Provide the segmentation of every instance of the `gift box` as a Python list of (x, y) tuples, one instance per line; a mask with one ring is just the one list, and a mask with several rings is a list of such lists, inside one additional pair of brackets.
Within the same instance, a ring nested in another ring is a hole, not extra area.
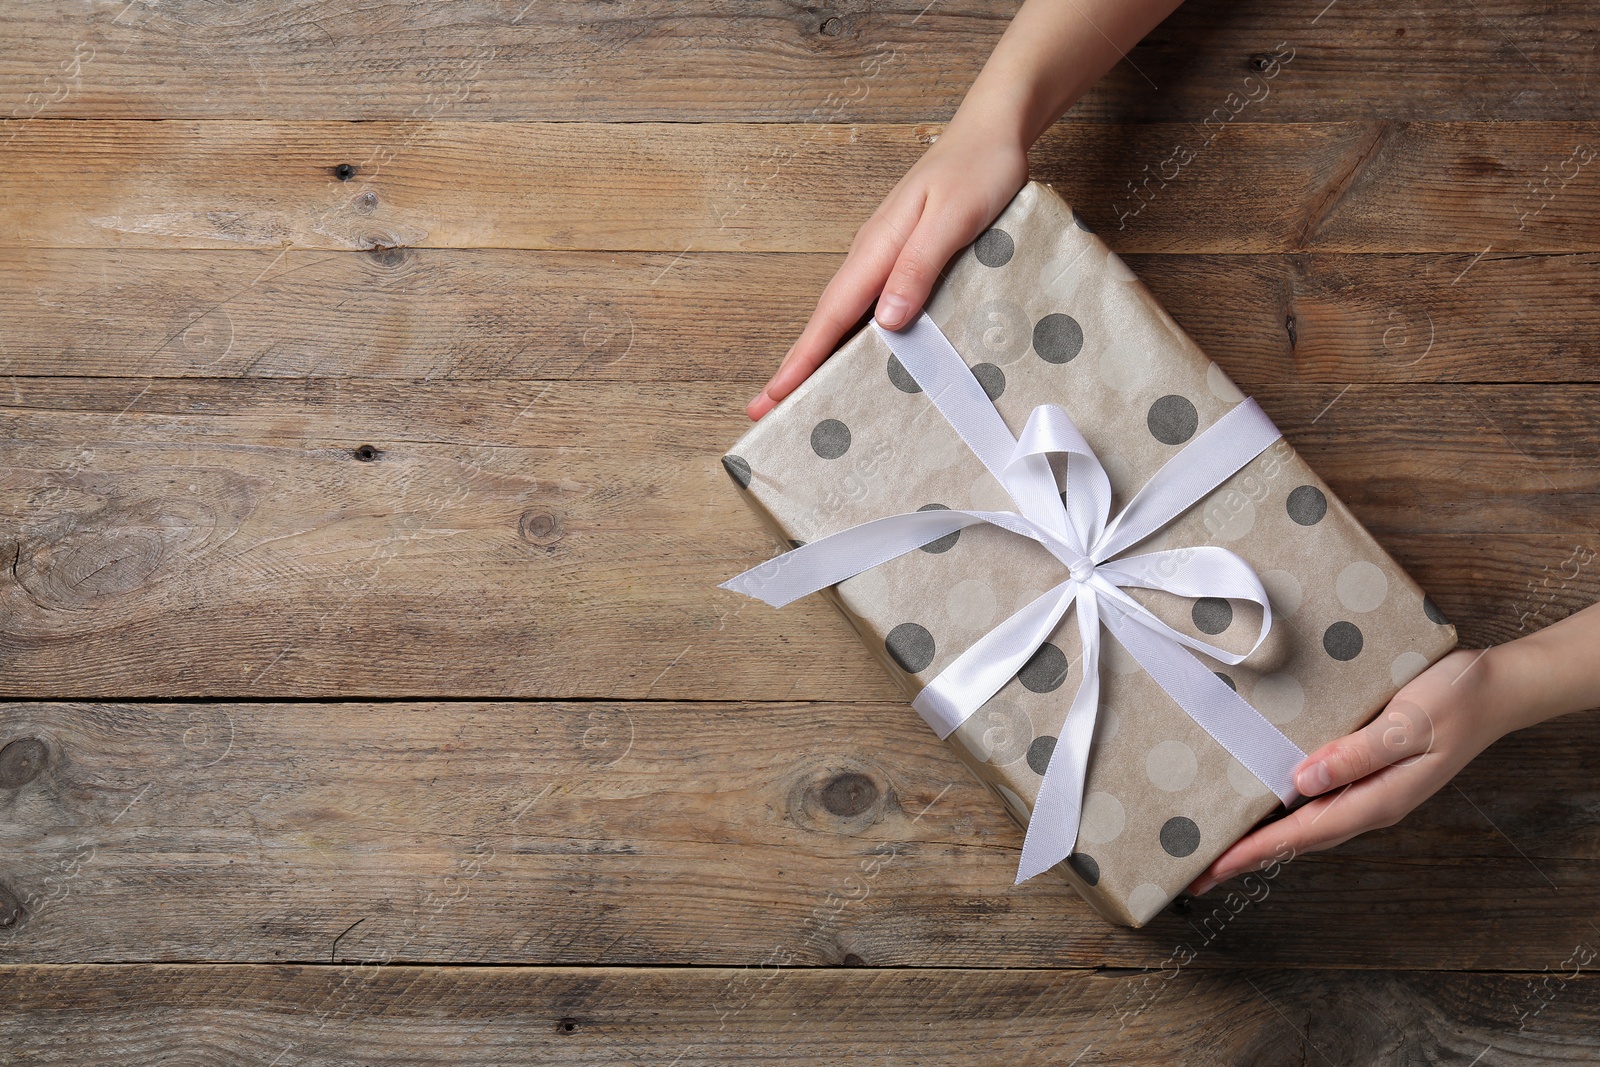
[[(726, 585), (759, 596), (787, 582), (791, 592), (848, 573), (822, 589), (933, 726), (1028, 831), (1023, 866), (1044, 856), (1105, 919), (1143, 926), (1234, 841), (1296, 800), (1283, 771), (1301, 754), (1367, 724), (1405, 683), (1456, 645), (1454, 628), (1214, 362), (1203, 354), (1116, 256), (1048, 186), (1030, 182), (986, 232), (949, 264), (916, 326), (896, 335), (868, 324), (734, 445), (723, 466), (787, 553)], [(1169, 515), (1145, 519), (1163, 493)]]

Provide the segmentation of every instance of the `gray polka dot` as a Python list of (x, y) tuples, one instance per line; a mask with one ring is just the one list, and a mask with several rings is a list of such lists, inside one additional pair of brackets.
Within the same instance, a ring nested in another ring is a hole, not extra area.
[(1299, 525), (1306, 526), (1314, 525), (1325, 516), (1327, 509), (1327, 500), (1321, 490), (1311, 485), (1302, 485), (1291, 491), (1286, 502), (1286, 509), (1290, 518)]
[(1325, 650), (1329, 656), (1336, 660), (1343, 661), (1353, 660), (1361, 653), (1364, 643), (1363, 635), (1358, 627), (1348, 621), (1340, 621), (1329, 626), (1325, 632), (1323, 642)]
[(749, 487), (752, 474), (750, 464), (742, 457), (729, 453), (722, 458), (722, 464), (725, 470), (735, 483), (742, 489)]
[[(958, 530), (921, 546), (921, 551), (932, 554), (938, 554), (948, 551), (955, 546), (962, 532)], [(918, 511), (950, 510), (947, 506), (939, 503), (931, 503), (918, 508)]]
[(1067, 657), (1059, 647), (1046, 641), (1035, 652), (1019, 671), (1017, 677), (1026, 688), (1035, 693), (1047, 693), (1058, 689), (1066, 679), (1069, 667)]
[(1100, 868), (1098, 862), (1088, 854), (1080, 852), (1075, 852), (1070, 854), (1067, 861), (1072, 870), (1090, 886), (1096, 886), (1100, 877)]
[(1005, 230), (992, 228), (980, 235), (974, 243), (973, 247), (976, 258), (984, 265), (993, 268), (1002, 266), (1009, 262), (1014, 253), (1014, 243), (1012, 237)]
[(1210, 635), (1220, 634), (1227, 630), (1233, 621), (1233, 610), (1230, 603), (1225, 599), (1213, 597), (1202, 597), (1197, 600), (1193, 606), (1191, 613), (1194, 624), (1203, 633)]
[(822, 458), (831, 460), (841, 457), (849, 450), (851, 443), (851, 435), (847, 425), (835, 419), (825, 419), (817, 424), (813, 429), (810, 440), (814, 452)]
[(931, 664), (935, 655), (935, 644), (933, 636), (925, 627), (915, 623), (902, 623), (891, 630), (885, 641), (886, 649), (896, 664), (908, 673), (919, 673)]
[(1034, 327), (1032, 340), (1034, 351), (1046, 362), (1054, 364), (1065, 364), (1077, 356), (1082, 349), (1084, 337), (1080, 324), (1068, 314), (1057, 313), (1044, 316)]
[(1091, 233), (1095, 232), (1083, 217), (1073, 209), (1072, 214), (1072, 221), (1077, 227), (1085, 232)]
[(991, 363), (981, 363), (971, 367), (971, 372), (991, 401), (998, 399), (1004, 392), (1006, 385), (1005, 375), (999, 367)]
[(1156, 440), (1169, 445), (1183, 444), (1193, 436), (1198, 426), (1198, 414), (1192, 402), (1180, 395), (1170, 394), (1160, 398), (1152, 404), (1147, 417), (1147, 426)]
[(1224, 682), (1234, 692), (1238, 692), (1238, 686), (1234, 679), (1230, 676), (1222, 672), (1214, 672), (1217, 678)]
[(1162, 826), (1159, 834), (1161, 846), (1169, 855), (1180, 858), (1193, 854), (1200, 845), (1200, 832), (1195, 822), (1187, 817), (1175, 816), (1166, 821)]
[(1057, 743), (1057, 737), (1044, 735), (1036, 738), (1031, 744), (1027, 753), (1027, 763), (1034, 772), (1042, 776), (1045, 774)]
[(1423, 610), (1428, 619), (1438, 625), (1448, 625), (1448, 619), (1433, 601), (1431, 597), (1425, 596), (1423, 600)]
[(920, 386), (895, 355), (890, 354), (887, 365), (887, 376), (896, 389), (905, 393), (914, 394), (922, 391)]

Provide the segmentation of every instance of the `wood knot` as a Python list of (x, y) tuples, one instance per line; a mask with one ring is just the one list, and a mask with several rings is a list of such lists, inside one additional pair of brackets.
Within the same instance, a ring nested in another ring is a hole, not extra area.
[(86, 501), (97, 500), (100, 505), (88, 511), (74, 503), (31, 528), (27, 539), (6, 551), (12, 579), (26, 591), (32, 606), (44, 611), (97, 608), (105, 599), (145, 589), (161, 578), (191, 565), (210, 548), (227, 541), (254, 509), (266, 480), (221, 471), (189, 467), (135, 467), (106, 478), (80, 473), (62, 486)]
[(36, 778), (48, 763), (48, 747), (37, 738), (26, 737), (12, 741), (0, 749), (0, 788), (11, 789), (19, 788)]
[(829, 17), (822, 22), (819, 28), (819, 32), (824, 36), (835, 37), (840, 35), (843, 31), (843, 25), (842, 20), (837, 17)]
[(356, 197), (354, 201), (354, 207), (357, 212), (364, 214), (368, 214), (375, 210), (378, 205), (378, 195), (369, 189)]
[(0, 885), (0, 928), (8, 928), (13, 926), (24, 916), (24, 909), (22, 903), (7, 886)]
[(866, 966), (866, 962), (857, 954), (852, 952), (846, 954), (841, 961), (841, 965), (845, 967), (862, 967)]
[(580, 1022), (576, 1018), (570, 1017), (562, 1017), (557, 1024), (557, 1029), (563, 1033), (574, 1033), (578, 1028)]
[(556, 515), (545, 511), (529, 510), (521, 516), (519, 525), (521, 537), (527, 542), (543, 547), (549, 547), (562, 539), (565, 535), (560, 521)]
[(871, 778), (864, 774), (853, 772), (847, 772), (835, 776), (821, 788), (820, 797), (823, 807), (832, 814), (844, 818), (852, 818), (870, 809), (879, 798), (879, 790)]
[(1258, 73), (1263, 73), (1270, 69), (1278, 57), (1270, 53), (1255, 53), (1250, 56), (1247, 64), (1250, 69)]
[(379, 458), (383, 454), (382, 450), (376, 448), (369, 444), (364, 444), (352, 450), (351, 455), (357, 460), (363, 462), (371, 462)]
[(380, 245), (367, 249), (370, 259), (383, 268), (394, 269), (403, 265), (407, 258), (405, 249), (399, 247)]
[(342, 182), (346, 182), (352, 179), (357, 173), (357, 167), (346, 163), (342, 163), (332, 168), (332, 172), (336, 179)]
[(883, 774), (873, 766), (847, 756), (834, 755), (819, 766), (815, 763), (802, 764), (789, 780), (784, 809), (785, 818), (798, 827), (830, 835), (858, 835), (883, 820), (894, 799)]

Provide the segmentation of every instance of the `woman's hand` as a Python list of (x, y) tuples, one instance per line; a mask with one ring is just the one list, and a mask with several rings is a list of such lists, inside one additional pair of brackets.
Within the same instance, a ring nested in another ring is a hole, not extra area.
[(965, 128), (954, 122), (902, 179), (854, 237), (845, 262), (826, 287), (806, 327), (766, 387), (746, 408), (750, 419), (759, 419), (807, 378), (833, 352), (844, 335), (858, 323), (876, 298), (876, 320), (887, 329), (899, 329), (920, 311), (941, 271), (955, 254), (973, 241), (1000, 213), (1027, 181), (1026, 148), (1015, 136)]
[(1367, 831), (1395, 824), (1448, 782), (1469, 762), (1519, 721), (1501, 702), (1511, 697), (1497, 682), (1498, 654), (1513, 646), (1501, 646), (1490, 650), (1454, 650), (1400, 690), (1379, 717), (1358, 732), (1331, 742), (1310, 754), (1295, 770), (1296, 789), (1312, 799), (1285, 816), (1248, 834), (1216, 859), (1189, 887), (1188, 893), (1198, 896), (1231, 877), (1263, 868), (1288, 856), (1330, 848)]
[(1027, 181), (1027, 150), (1081, 95), (1169, 13), (1181, 0), (1025, 0), (940, 138), (906, 174), (855, 237), (844, 264), (826, 288), (805, 329), (763, 391), (746, 407), (750, 418), (759, 420), (821, 364), (875, 301), (877, 322), (889, 329), (899, 329), (920, 311), (939, 275), (952, 256), (978, 236), (995, 219)]

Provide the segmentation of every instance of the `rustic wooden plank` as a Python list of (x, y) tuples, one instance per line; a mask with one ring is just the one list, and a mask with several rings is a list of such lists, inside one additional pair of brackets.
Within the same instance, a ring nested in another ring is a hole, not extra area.
[(1532, 974), (1305, 971), (1177, 971), (1124, 974), (1044, 970), (819, 970), (623, 968), (311, 967), (161, 966), (138, 968), (25, 966), (0, 968), (0, 990), (13, 1007), (0, 1021), (0, 1035), (26, 1064), (72, 1064), (113, 1059), (130, 1067), (170, 1062), (174, 1056), (252, 1064), (336, 1065), (351, 1062), (467, 1064), (750, 1064), (754, 1063), (969, 1064), (979, 1048), (983, 1061), (1035, 1065), (1181, 1062), (1202, 1067), (1238, 1063), (1433, 1064), (1590, 1063), (1596, 1055), (1600, 984), (1582, 965)]
[[(0, 371), (21, 375), (558, 379), (656, 381), (740, 381), (757, 390), (801, 327), (840, 258), (836, 254), (519, 252), (510, 250), (390, 249), (368, 252), (106, 249), (0, 249), (0, 303), (9, 315), (0, 343)], [(1443, 381), (1535, 382), (1600, 380), (1593, 340), (1600, 327), (1600, 255), (1451, 254), (1377, 255), (1301, 253), (1260, 255), (1129, 255), (1129, 264), (1205, 350), (1214, 353), (1244, 389), (1303, 382)]]
[[(714, 586), (773, 551), (770, 539), (739, 499), (717, 459), (743, 429), (744, 388), (721, 383), (526, 382), (359, 382), (340, 379), (12, 379), (0, 385), (6, 460), (0, 482), (0, 692), (18, 697), (305, 696), (451, 696), (891, 699), (895, 692), (832, 608), (812, 599), (777, 613)], [(1600, 466), (1594, 462), (1600, 393), (1585, 384), (1512, 391), (1493, 386), (1317, 385), (1258, 389), (1262, 405), (1362, 520), (1410, 566), (1471, 643), (1505, 639), (1524, 610), (1505, 598), (1550, 595), (1543, 618), (1557, 618), (1600, 597), (1600, 571), (1590, 566), (1552, 588), (1548, 580), (1578, 548), (1600, 549)]]
[[(1015, 0), (944, 0), (932, 6), (856, 3), (810, 6), (751, 0), (735, 5), (650, 0), (608, 7), (567, 0), (532, 4), (461, 0), (450, 5), (321, 3), (238, 9), (191, 0), (93, 8), (62, 0), (26, 3), (11, 0), (2, 7), (9, 47), (0, 59), (0, 115), (115, 118), (417, 119), (442, 115), (478, 119), (908, 121), (948, 118), (1016, 8)], [(1343, 0), (1327, 11), (1290, 0), (1188, 0), (1078, 105), (1074, 115), (1097, 121), (1201, 121), (1235, 94), (1257, 96), (1249, 113), (1258, 121), (1313, 121), (1369, 116), (1414, 119), (1587, 119), (1592, 113), (1593, 4), (1531, 5), (1521, 0), (1477, 0), (1469, 6), (1431, 0), (1401, 8), (1375, 0)], [(1263, 99), (1251, 57), (1287, 48), (1294, 57)]]
[(1600, 714), (1557, 720), (1501, 741), (1403, 823), (1285, 865), (1270, 879), (1176, 905), (1139, 932), (1105, 923), (1056, 875), (1012, 886), (1021, 835), (1000, 804), (904, 704), (651, 703), (203, 703), (179, 704), (7, 704), (0, 739), (39, 754), (0, 794), (7, 923), (0, 940), (8, 962), (211, 962), (741, 964), (916, 966), (1160, 966), (1182, 944), (1194, 968), (1249, 966), (1553, 969), (1580, 936), (1600, 946), (1590, 918), (1600, 902), (1600, 838), (1591, 815), (1600, 798), (1588, 755), (1600, 741)]
[[(842, 251), (861, 222), (937, 133), (939, 126), (810, 124), (366, 123), (39, 121), (22, 124), (0, 161), (0, 246), (363, 249), (396, 246), (664, 251)], [(1299, 125), (1233, 124), (1211, 131), (1193, 124), (1059, 125), (1034, 149), (1033, 174), (1058, 186), (1121, 252), (1583, 252), (1600, 250), (1600, 193), (1589, 126), (1576, 122), (1412, 123), (1373, 121)], [(339, 165), (356, 168), (346, 182), (335, 176)]]

